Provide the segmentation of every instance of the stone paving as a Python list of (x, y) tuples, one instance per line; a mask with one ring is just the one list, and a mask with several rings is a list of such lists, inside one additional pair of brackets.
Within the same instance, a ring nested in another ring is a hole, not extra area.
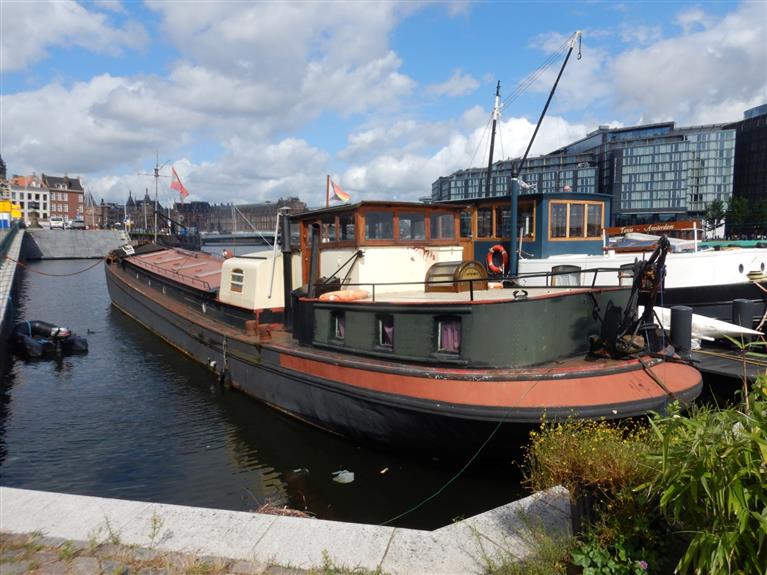
[(108, 543), (99, 544), (94, 541), (73, 541), (60, 538), (45, 537), (39, 534), (13, 534), (0, 531), (0, 575), (18, 575), (23, 574), (40, 575), (162, 575), (190, 574), (229, 575), (311, 575), (311, 572), (248, 561), (206, 556), (164, 552), (154, 549)]

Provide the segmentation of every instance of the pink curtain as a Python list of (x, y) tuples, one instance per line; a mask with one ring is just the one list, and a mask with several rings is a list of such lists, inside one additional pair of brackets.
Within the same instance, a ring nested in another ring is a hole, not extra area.
[(456, 320), (442, 320), (440, 323), (440, 350), (451, 353), (459, 353), (461, 342), (461, 327), (460, 320), (454, 319)]

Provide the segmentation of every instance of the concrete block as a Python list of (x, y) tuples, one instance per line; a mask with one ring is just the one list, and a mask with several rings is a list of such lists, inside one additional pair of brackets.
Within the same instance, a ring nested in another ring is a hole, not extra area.
[(254, 548), (255, 557), (259, 560), (291, 567), (306, 568), (322, 566), (325, 553), (336, 567), (360, 568), (375, 570), (383, 558), (394, 528), (287, 517), (278, 517), (270, 529)]

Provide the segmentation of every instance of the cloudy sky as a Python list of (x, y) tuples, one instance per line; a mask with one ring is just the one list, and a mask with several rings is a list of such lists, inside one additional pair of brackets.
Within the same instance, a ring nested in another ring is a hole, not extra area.
[[(312, 206), (324, 203), (325, 174), (330, 174), (353, 198), (413, 200), (428, 195), (436, 177), (487, 163), (488, 126), (496, 82), (500, 80), (504, 105), (495, 158), (522, 154), (561, 62), (556, 52), (575, 30), (583, 30), (582, 58), (570, 61), (532, 152), (544, 154), (604, 124), (618, 126), (672, 120), (683, 126), (739, 120), (744, 110), (767, 101), (767, 2), (412, 2), (183, 2), (98, 0), (90, 1), (0, 1), (0, 152), (11, 174), (44, 173), (79, 176), (95, 197), (118, 202), (154, 186), (152, 179), (138, 174), (151, 171), (156, 159), (174, 166), (194, 199), (215, 202), (257, 202), (296, 194)], [(170, 200), (169, 180), (160, 180), (161, 197)]]

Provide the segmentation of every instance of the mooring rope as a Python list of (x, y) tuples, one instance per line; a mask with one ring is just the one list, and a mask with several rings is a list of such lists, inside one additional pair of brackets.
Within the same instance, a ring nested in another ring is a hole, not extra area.
[(22, 262), (5, 255), (4, 258), (27, 270), (27, 271), (41, 275), (51, 277), (69, 277), (81, 274), (92, 269), (103, 262), (103, 259), (99, 258), (96, 262), (84, 269), (74, 272), (60, 274), (45, 272), (33, 269)]

